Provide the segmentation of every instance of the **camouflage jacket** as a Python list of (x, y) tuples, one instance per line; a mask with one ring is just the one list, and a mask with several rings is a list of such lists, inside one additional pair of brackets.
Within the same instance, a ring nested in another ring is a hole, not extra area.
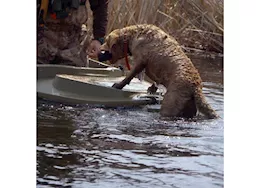
[[(64, 64), (78, 66), (85, 66), (86, 62), (86, 46), (84, 40), (86, 39), (87, 31), (82, 29), (83, 24), (86, 24), (88, 19), (87, 8), (86, 4), (80, 6), (76, 9), (70, 9), (67, 17), (62, 19), (55, 19), (50, 12), (48, 13), (45, 21), (44, 27), (37, 27), (37, 63), (41, 63)], [(108, 0), (89, 0), (91, 9), (93, 13), (93, 34), (94, 38), (99, 38), (104, 37), (106, 32), (107, 22), (107, 14)]]

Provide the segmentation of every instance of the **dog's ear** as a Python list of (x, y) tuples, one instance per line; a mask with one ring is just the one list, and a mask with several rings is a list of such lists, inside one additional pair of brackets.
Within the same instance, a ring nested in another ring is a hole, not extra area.
[(117, 40), (117, 36), (113, 33), (110, 33), (105, 39), (105, 43), (101, 46), (101, 50), (108, 51), (110, 51), (112, 48), (115, 43), (116, 45)]
[(113, 33), (112, 31), (112, 33), (108, 35), (106, 42), (107, 42), (109, 48), (112, 49), (112, 48), (117, 42), (119, 38), (119, 32), (114, 31)]

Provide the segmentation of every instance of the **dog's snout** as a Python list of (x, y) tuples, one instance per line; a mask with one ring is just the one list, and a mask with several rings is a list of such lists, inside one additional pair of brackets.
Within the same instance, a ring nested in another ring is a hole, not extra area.
[(98, 55), (98, 60), (101, 62), (105, 61), (113, 59), (112, 58), (112, 54), (108, 51), (102, 50)]

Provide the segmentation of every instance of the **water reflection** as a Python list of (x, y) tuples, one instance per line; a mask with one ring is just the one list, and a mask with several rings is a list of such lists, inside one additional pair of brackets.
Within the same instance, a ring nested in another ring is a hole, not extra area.
[(71, 117), (75, 115), (71, 112), (59, 110), (59, 106), (55, 105), (55, 106), (42, 103), (40, 106), (38, 103), (37, 120), (38, 124), (37, 131), (37, 177), (38, 175), (37, 184), (52, 184), (53, 181), (55, 186), (55, 184), (60, 185), (58, 182), (63, 179), (67, 179), (66, 182), (72, 182), (72, 177), (68, 175), (74, 169), (69, 166), (79, 164), (80, 156), (73, 153), (71, 149), (71, 145), (76, 145), (79, 141), (71, 136), (76, 129), (71, 118)]

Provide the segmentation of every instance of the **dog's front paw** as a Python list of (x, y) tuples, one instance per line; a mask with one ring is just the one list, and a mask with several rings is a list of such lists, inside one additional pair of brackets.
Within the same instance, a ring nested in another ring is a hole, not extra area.
[(112, 87), (118, 89), (122, 89), (123, 88), (121, 84), (118, 83), (114, 83)]
[(158, 88), (156, 85), (156, 84), (153, 83), (147, 90), (148, 93), (151, 94), (155, 94)]

